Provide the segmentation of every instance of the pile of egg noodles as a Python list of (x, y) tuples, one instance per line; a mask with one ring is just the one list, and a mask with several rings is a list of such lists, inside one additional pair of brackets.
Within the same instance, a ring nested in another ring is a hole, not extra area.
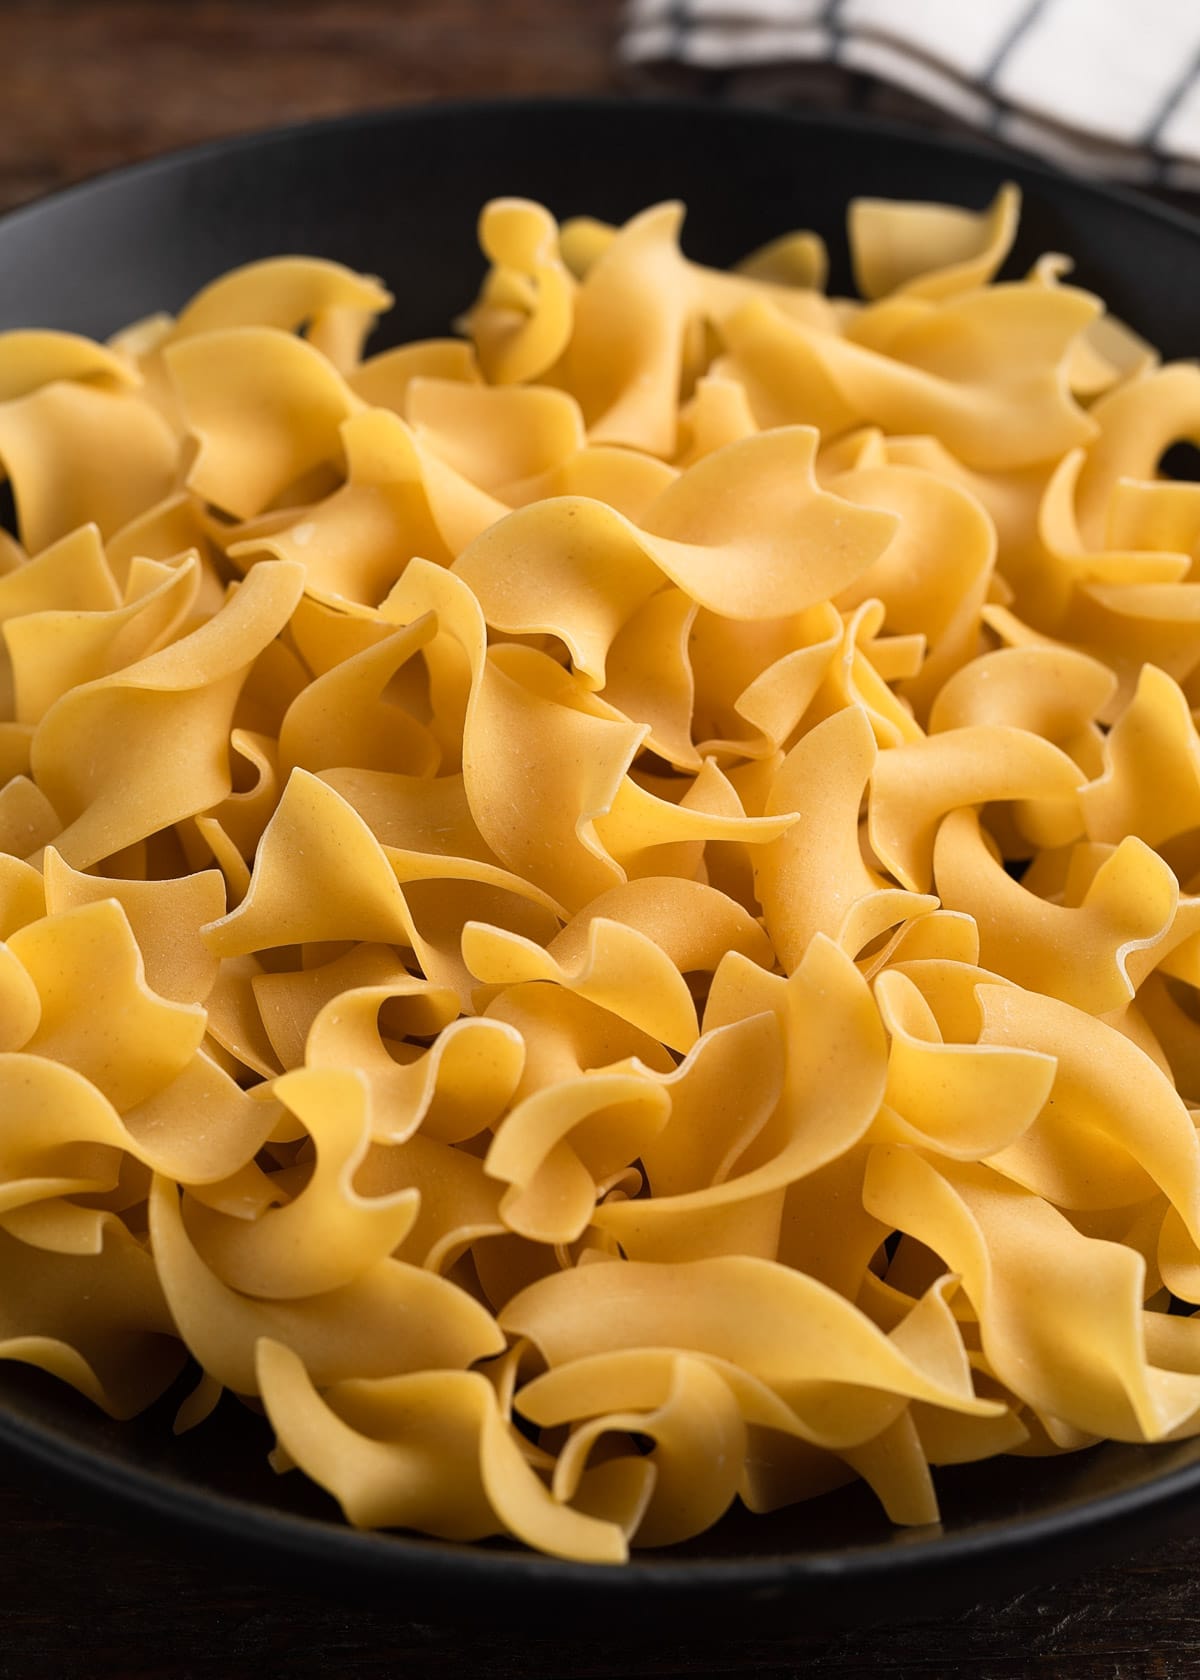
[(286, 257), (245, 267), (104, 345), (43, 330), (0, 335), (0, 447), (20, 530), (0, 551), (0, 1356), (50, 1370), (120, 1419), (176, 1388), (179, 1429), (200, 1425), (227, 1391), (270, 1419), (275, 1465), (327, 1488), (352, 1522), (464, 1539), (505, 1534), (550, 1554), (604, 1564), (705, 1531), (736, 1501), (765, 1512), (863, 1478), (897, 1524), (937, 1520), (932, 1466), (1200, 1432), (1200, 1288), (1200, 485), (1161, 477), (1163, 450), (1200, 432), (1200, 368), (1160, 360), (1050, 253), (1023, 280), (996, 282), (1019, 212), (1010, 187), (986, 211), (859, 200), (848, 217), (860, 302), (827, 296), (820, 240), (790, 234), (722, 273), (680, 253), (681, 206), (660, 204), (617, 228), (502, 199), (480, 218), (488, 275), (457, 336), (365, 355), (383, 287), (330, 262)]

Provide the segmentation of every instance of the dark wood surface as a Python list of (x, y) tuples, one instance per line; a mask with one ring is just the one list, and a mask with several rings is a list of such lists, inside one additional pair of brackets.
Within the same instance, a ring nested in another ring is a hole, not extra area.
[(201, 140), (308, 119), (414, 100), (493, 94), (605, 91), (621, 83), (614, 55), (620, 0), (0, 0), (0, 210), (98, 171)]
[[(5, 1481), (0, 1465), (0, 1680), (165, 1680), (272, 1675), (448, 1677), (554, 1677), (754, 1675), (764, 1680), (827, 1676), (917, 1680), (1170, 1680), (1200, 1674), (1200, 1537), (1141, 1550), (1126, 1562), (938, 1621), (824, 1637), (811, 1632), (765, 1642), (751, 1626), (730, 1628), (728, 1637), (666, 1645), (642, 1636), (614, 1643), (608, 1629), (585, 1629), (573, 1640), (462, 1632), (399, 1622), (386, 1608), (350, 1608), (312, 1591), (262, 1585), (219, 1559), (201, 1563), (124, 1523), (81, 1513), (61, 1493), (36, 1498)], [(105, 168), (201, 139), (399, 101), (489, 93), (599, 91), (624, 85), (614, 54), (620, 0), (94, 0), (0, 0), (0, 210)]]
[(144, 1533), (78, 1513), (59, 1494), (43, 1500), (10, 1491), (0, 1494), (0, 1680), (240, 1680), (244, 1676), (318, 1676), (340, 1680), (645, 1680), (690, 1676), (752, 1677), (756, 1680), (1112, 1680), (1180, 1680), (1200, 1673), (1197, 1613), (1200, 1538), (1144, 1550), (1126, 1562), (938, 1620), (828, 1635), (800, 1630), (787, 1638), (763, 1639), (749, 1622), (730, 1627), (727, 1634), (665, 1643), (638, 1629), (585, 1628), (575, 1636), (463, 1631), (401, 1621), (386, 1607), (347, 1605), (313, 1590), (266, 1585), (217, 1559), (200, 1563)]

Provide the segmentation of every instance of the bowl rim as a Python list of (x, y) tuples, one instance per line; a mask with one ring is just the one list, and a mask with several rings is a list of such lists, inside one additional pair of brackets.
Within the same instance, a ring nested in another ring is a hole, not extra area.
[(335, 1516), (332, 1498), (330, 1518), (300, 1514), (199, 1484), (163, 1469), (145, 1469), (8, 1410), (0, 1399), (0, 1449), (47, 1473), (62, 1488), (83, 1489), (102, 1510), (115, 1500), (127, 1513), (137, 1511), (164, 1527), (187, 1528), (255, 1552), (264, 1546), (296, 1563), (318, 1563), (339, 1577), (396, 1578), (402, 1575), (408, 1588), (566, 1589), (578, 1598), (615, 1601), (652, 1591), (690, 1599), (734, 1589), (768, 1600), (799, 1588), (882, 1587), (900, 1591), (936, 1571), (972, 1575), (977, 1564), (987, 1563), (1003, 1575), (1003, 1566), (1057, 1546), (1063, 1576), (1103, 1559), (1149, 1515), (1179, 1519), (1193, 1514), (1200, 1491), (1200, 1458), (1107, 1493), (1072, 1496), (1048, 1512), (987, 1518), (946, 1534), (938, 1525), (902, 1531), (904, 1537), (802, 1552), (786, 1550), (709, 1558), (679, 1557), (667, 1549), (631, 1553), (627, 1563), (614, 1567), (557, 1558), (514, 1545), (511, 1549), (448, 1541), (400, 1530), (359, 1530)]
[(1059, 168), (997, 139), (958, 134), (871, 113), (818, 111), (738, 100), (712, 101), (701, 96), (648, 93), (595, 92), (578, 94), (516, 94), (483, 98), (433, 98), (371, 106), (346, 113), (245, 130), (168, 148), (132, 162), (110, 166), (79, 177), (0, 212), (0, 229), (26, 224), (69, 203), (74, 197), (157, 177), (178, 167), (344, 133), (408, 122), (447, 122), (484, 116), (499, 118), (516, 113), (606, 111), (617, 117), (634, 109), (664, 115), (674, 112), (707, 121), (728, 114), (740, 120), (857, 135), (865, 133), (948, 157), (966, 157), (998, 168), (1006, 163), (1024, 175), (1061, 188), (1063, 184), (1101, 204), (1118, 204), (1128, 212), (1169, 224), (1184, 233), (1200, 237), (1200, 194), (1195, 214), (1154, 198), (1133, 186)]

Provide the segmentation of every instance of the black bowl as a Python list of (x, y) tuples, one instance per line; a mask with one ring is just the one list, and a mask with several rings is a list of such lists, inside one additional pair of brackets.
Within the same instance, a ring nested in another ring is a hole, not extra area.
[[(917, 197), (982, 207), (1006, 178), (1024, 187), (1025, 213), (1008, 272), (1020, 273), (1046, 249), (1073, 255), (1078, 279), (1173, 358), (1200, 352), (1200, 223), (1122, 193), (1080, 183), (1012, 157), (879, 124), (675, 102), (592, 101), (424, 106), (212, 145), (117, 173), (12, 214), (0, 224), (0, 328), (38, 324), (103, 336), (141, 315), (178, 306), (203, 283), (232, 266), (282, 251), (323, 255), (383, 276), (398, 297), (378, 344), (446, 332), (483, 272), (473, 232), (479, 206), (494, 194), (534, 196), (560, 215), (588, 213), (618, 221), (659, 198), (682, 197), (690, 207), (684, 242), (695, 257), (723, 265), (791, 227), (815, 227), (831, 244), (834, 287), (849, 288), (843, 231), (846, 202), (854, 195)], [(754, 1631), (926, 1614), (1076, 1570), (1132, 1546), (1137, 1538), (1188, 1524), (1200, 1486), (1200, 1440), (1150, 1449), (1110, 1444), (1052, 1462), (1007, 1459), (938, 1475), (945, 1520), (935, 1529), (891, 1530), (865, 1489), (852, 1489), (761, 1519), (735, 1513), (710, 1534), (675, 1550), (640, 1554), (623, 1570), (563, 1563), (498, 1544), (467, 1546), (351, 1531), (325, 1496), (295, 1475), (276, 1480), (266, 1466), (267, 1425), (228, 1398), (208, 1425), (177, 1442), (165, 1403), (134, 1425), (116, 1426), (40, 1373), (0, 1365), (0, 1443), (11, 1475), (66, 1478), (72, 1498), (91, 1498), (169, 1526), (176, 1542), (251, 1553), (256, 1569), (304, 1575), (329, 1590), (365, 1594), (428, 1620), (441, 1615), (619, 1631), (622, 1626), (688, 1629), (749, 1614)]]

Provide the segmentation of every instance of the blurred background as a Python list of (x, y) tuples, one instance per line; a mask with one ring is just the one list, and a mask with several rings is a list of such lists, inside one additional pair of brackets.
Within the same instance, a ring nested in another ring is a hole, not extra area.
[(465, 97), (664, 91), (897, 117), (1024, 148), (1066, 167), (1139, 185), (1195, 209), (1200, 183), (1200, 0), (241, 0), (0, 0), (0, 211), (102, 170), (205, 139), (403, 102)]
[(105, 169), (204, 139), (401, 102), (470, 96), (594, 92), (619, 89), (624, 78), (616, 57), (623, 0), (214, 0), (0, 0), (0, 210)]

